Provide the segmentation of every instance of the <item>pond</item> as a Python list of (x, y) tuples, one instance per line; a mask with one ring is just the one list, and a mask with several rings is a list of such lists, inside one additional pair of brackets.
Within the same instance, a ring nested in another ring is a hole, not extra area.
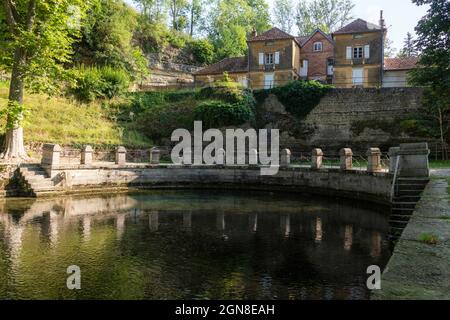
[[(368, 265), (378, 265), (383, 270), (391, 254), (387, 235), (389, 227), (386, 210), (373, 205), (368, 207), (357, 202), (295, 194), (241, 191), (183, 190), (157, 190), (137, 193), (63, 197), (33, 200), (3, 199), (0, 216), (0, 299), (368, 299), (370, 294), (366, 286)], [(69, 290), (66, 283), (68, 266), (79, 266), (81, 274), (79, 290)]]

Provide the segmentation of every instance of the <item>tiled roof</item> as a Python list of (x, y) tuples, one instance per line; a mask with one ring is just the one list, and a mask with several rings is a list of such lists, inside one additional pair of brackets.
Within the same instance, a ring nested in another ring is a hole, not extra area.
[(377, 25), (373, 24), (361, 19), (357, 19), (340, 29), (333, 33), (336, 34), (359, 33), (376, 31), (380, 31), (381, 27)]
[(248, 60), (246, 56), (241, 56), (243, 57), (238, 57), (226, 58), (218, 62), (208, 66), (194, 73), (196, 75), (220, 74), (227, 72), (231, 73), (236, 72), (248, 72)]
[(384, 69), (384, 70), (388, 71), (397, 70), (409, 70), (415, 68), (416, 65), (418, 61), (418, 57), (408, 57), (406, 58), (385, 58)]
[(275, 27), (271, 29), (256, 36), (250, 38), (248, 41), (260, 41), (268, 40), (289, 39), (295, 39), (295, 37)]
[(334, 44), (334, 42), (331, 36), (326, 34), (321, 30), (319, 29), (314, 30), (309, 36), (303, 36), (294, 38), (296, 39), (296, 40), (300, 45), (302, 47), (318, 32), (320, 33), (328, 40), (332, 43)]

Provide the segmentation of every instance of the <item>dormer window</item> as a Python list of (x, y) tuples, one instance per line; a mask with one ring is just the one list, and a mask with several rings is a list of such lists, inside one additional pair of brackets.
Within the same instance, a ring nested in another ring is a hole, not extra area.
[(316, 52), (321, 52), (323, 50), (323, 46), (322, 42), (315, 42), (313, 45), (313, 51)]

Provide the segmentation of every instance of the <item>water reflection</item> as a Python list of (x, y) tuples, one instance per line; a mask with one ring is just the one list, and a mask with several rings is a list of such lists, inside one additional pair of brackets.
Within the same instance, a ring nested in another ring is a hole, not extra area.
[[(0, 298), (72, 298), (191, 299), (363, 299), (369, 297), (365, 285), (367, 265), (376, 264), (383, 268), (390, 254), (385, 238), (389, 226), (383, 214), (350, 203), (271, 193), (191, 191), (156, 191), (138, 194), (84, 197), (65, 197), (49, 200), (27, 201), (5, 200), (0, 218)], [(72, 264), (80, 266), (84, 276), (83, 290), (74, 292), (65, 289), (65, 269)]]

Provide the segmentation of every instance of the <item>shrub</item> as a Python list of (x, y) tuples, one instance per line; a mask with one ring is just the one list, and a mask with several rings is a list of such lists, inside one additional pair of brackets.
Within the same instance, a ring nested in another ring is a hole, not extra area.
[(419, 241), (424, 243), (427, 244), (431, 245), (435, 245), (439, 243), (439, 237), (436, 235), (432, 233), (424, 233), (419, 236)]
[(252, 120), (254, 117), (253, 109), (248, 105), (244, 103), (231, 103), (215, 100), (211, 100), (200, 103), (194, 110), (194, 119), (203, 121), (204, 127), (207, 128), (217, 128), (225, 126), (239, 125)]
[(321, 99), (332, 86), (324, 85), (316, 81), (292, 81), (285, 85), (266, 90), (258, 90), (254, 92), (256, 98), (259, 103), (262, 103), (269, 94), (275, 94), (280, 102), (285, 106), (286, 110), (298, 118), (301, 119), (307, 116), (312, 109), (319, 103)]
[(114, 69), (110, 67), (86, 67), (82, 66), (73, 70), (72, 74), (75, 80), (74, 84), (69, 86), (68, 93), (74, 97), (78, 101), (84, 103), (90, 103), (97, 99), (107, 98), (109, 99), (124, 94), (127, 90), (129, 85), (130, 79), (126, 72), (120, 69)]
[(204, 39), (201, 39), (197, 40), (192, 40), (188, 45), (189, 50), (190, 50), (194, 57), (195, 61), (199, 63), (200, 64), (210, 64), (212, 61), (214, 54), (214, 48), (213, 46), (208, 40)]

